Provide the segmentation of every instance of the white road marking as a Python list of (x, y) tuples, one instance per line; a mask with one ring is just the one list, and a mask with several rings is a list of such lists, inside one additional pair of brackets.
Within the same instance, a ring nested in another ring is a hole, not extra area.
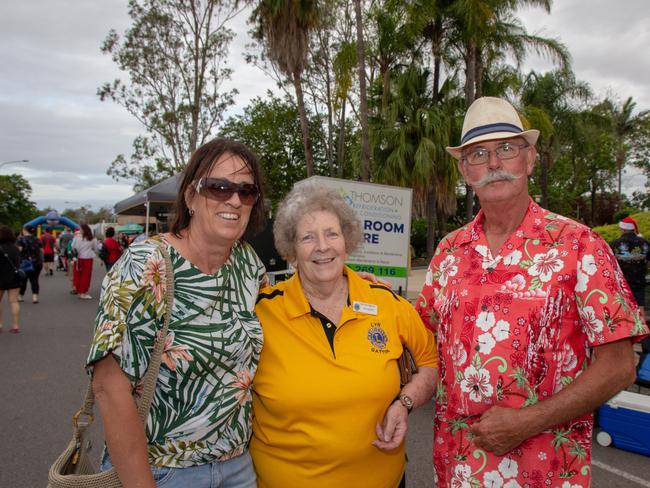
[(592, 458), (592, 465), (609, 472), (645, 487), (650, 488), (650, 482), (644, 479), (631, 474), (599, 461)]

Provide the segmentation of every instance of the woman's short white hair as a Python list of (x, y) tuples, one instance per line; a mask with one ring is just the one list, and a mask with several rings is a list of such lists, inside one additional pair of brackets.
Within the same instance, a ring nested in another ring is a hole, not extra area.
[(328, 211), (338, 218), (345, 241), (346, 251), (349, 255), (356, 250), (363, 238), (361, 222), (355, 210), (348, 205), (344, 199), (337, 191), (315, 181), (303, 181), (295, 184), (292, 191), (288, 193), (279, 206), (273, 227), (275, 246), (281, 257), (290, 263), (294, 263), (296, 256), (295, 244), (297, 226), (302, 217), (316, 211)]

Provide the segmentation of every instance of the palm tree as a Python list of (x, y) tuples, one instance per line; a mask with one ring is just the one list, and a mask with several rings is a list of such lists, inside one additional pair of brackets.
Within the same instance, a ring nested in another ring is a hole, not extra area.
[[(448, 13), (452, 20), (449, 42), (460, 54), (464, 62), (465, 70), (465, 100), (467, 108), (477, 98), (483, 95), (483, 84), (488, 58), (493, 62), (504, 60), (506, 55), (512, 55), (519, 64), (523, 60), (528, 50), (533, 50), (540, 54), (544, 54), (564, 68), (568, 67), (570, 57), (565, 47), (557, 41), (527, 34), (523, 26), (514, 16), (516, 9), (525, 6), (541, 7), (550, 12), (552, 0), (466, 0), (462, 2), (454, 2), (449, 6)], [(473, 191), (466, 185), (466, 218), (468, 222), (473, 216)]]
[(430, 72), (412, 66), (393, 76), (392, 89), (387, 98), (387, 103), (385, 111), (372, 119), (373, 127), (373, 156), (378, 181), (399, 186), (408, 186), (413, 188), (416, 202), (422, 207), (426, 205), (428, 221), (427, 249), (432, 253), (435, 248), (433, 231), (436, 214), (449, 215), (455, 211), (455, 189), (458, 176), (456, 163), (444, 150), (449, 143), (454, 118), (452, 106), (448, 105), (432, 105), (429, 93)]
[(314, 174), (313, 150), (309, 132), (309, 128), (303, 93), (301, 76), (307, 60), (309, 37), (309, 32), (319, 23), (319, 17), (316, 0), (260, 0), (253, 12), (251, 18), (257, 25), (255, 35), (257, 39), (263, 40), (268, 57), (279, 70), (292, 81), (296, 94), (304, 146), (308, 177)]
[(356, 21), (357, 54), (360, 106), (361, 144), (361, 175), (362, 181), (370, 181), (370, 152), (367, 91), (366, 82), (365, 47), (363, 29), (363, 20), (361, 4), (361, 0), (354, 0), (355, 15)]
[(570, 128), (575, 122), (575, 115), (579, 109), (579, 104), (586, 101), (590, 98), (591, 94), (588, 84), (576, 81), (572, 72), (564, 70), (559, 70), (543, 74), (539, 74), (533, 71), (526, 76), (523, 82), (521, 90), (521, 101), (523, 114), (532, 127), (540, 130), (540, 137), (537, 144), (540, 158), (540, 179), (541, 199), (540, 203), (544, 208), (548, 208), (548, 174), (559, 152), (562, 141), (567, 139), (561, 136), (570, 134)]
[(603, 110), (610, 116), (616, 141), (616, 164), (618, 180), (617, 183), (618, 203), (617, 207), (620, 208), (622, 201), (622, 174), (626, 161), (631, 137), (636, 133), (640, 123), (650, 114), (650, 111), (643, 111), (633, 116), (636, 104), (630, 96), (624, 103), (618, 104), (608, 99), (602, 104)]

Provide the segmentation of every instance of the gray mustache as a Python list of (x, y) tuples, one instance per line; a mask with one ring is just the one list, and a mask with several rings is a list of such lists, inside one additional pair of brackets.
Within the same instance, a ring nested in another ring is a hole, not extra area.
[(495, 170), (487, 174), (480, 180), (473, 185), (474, 187), (481, 188), (491, 183), (498, 181), (506, 181), (510, 182), (521, 178), (521, 176), (516, 176), (504, 170), (500, 169), (499, 170)]

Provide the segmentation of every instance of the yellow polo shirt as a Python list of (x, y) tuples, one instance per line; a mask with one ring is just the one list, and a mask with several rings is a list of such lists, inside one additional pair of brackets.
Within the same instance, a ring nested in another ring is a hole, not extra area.
[(396, 359), (402, 354), (402, 343), (407, 343), (419, 366), (437, 367), (438, 360), (434, 337), (425, 327), (409, 302), (382, 286), (370, 284), (348, 268), (349, 304), (345, 307), (331, 347), (319, 318), (312, 315), (310, 306), (303, 293), (298, 274), (286, 281), (261, 290), (256, 308), (264, 333), (264, 345), (253, 384), (253, 434), (250, 446), (260, 488), (396, 488), (401, 480), (405, 466), (404, 446), (390, 452), (381, 451), (371, 444), (376, 438), (375, 424), (382, 421), (387, 409), (399, 393), (399, 375)]

